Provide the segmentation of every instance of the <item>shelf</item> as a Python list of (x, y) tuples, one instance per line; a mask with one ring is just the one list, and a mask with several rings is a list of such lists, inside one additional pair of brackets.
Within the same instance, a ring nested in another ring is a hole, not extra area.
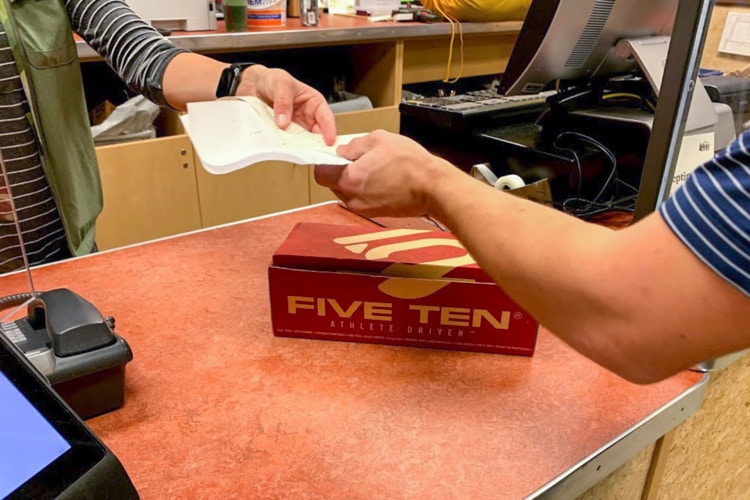
[[(179, 47), (201, 53), (230, 52), (301, 46), (335, 45), (378, 41), (441, 37), (451, 36), (451, 27), (450, 23), (410, 23), (382, 22), (374, 23), (362, 18), (323, 14), (317, 27), (302, 27), (298, 18), (287, 18), (287, 26), (275, 28), (254, 28), (244, 33), (229, 33), (225, 31), (223, 22), (218, 23), (219, 27), (216, 31), (176, 32), (168, 38)], [(521, 22), (480, 23), (462, 23), (461, 28), (464, 35), (490, 34), (506, 34), (514, 36), (520, 31)], [(102, 60), (100, 56), (79, 37), (76, 37), (78, 54), (81, 61)]]

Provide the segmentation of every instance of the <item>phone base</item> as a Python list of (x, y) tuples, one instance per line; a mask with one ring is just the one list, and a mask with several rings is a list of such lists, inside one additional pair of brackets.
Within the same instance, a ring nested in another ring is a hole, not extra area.
[(124, 403), (125, 366), (133, 357), (132, 352), (125, 340), (115, 334), (116, 342), (104, 348), (66, 358), (57, 358), (55, 372), (46, 375), (53, 388), (82, 419), (88, 419), (120, 408)]
[(53, 388), (74, 411), (81, 419), (88, 419), (120, 408), (124, 403), (124, 391), (125, 365), (110, 368), (74, 379), (53, 384)]
[(68, 289), (54, 289), (37, 294), (28, 301), (28, 316), (8, 323), (0, 323), (0, 333), (9, 339), (50, 383), (52, 387), (83, 420), (120, 408), (124, 402), (124, 379), (125, 365), (134, 358), (126, 341), (114, 332), (114, 317), (104, 318), (92, 304)]

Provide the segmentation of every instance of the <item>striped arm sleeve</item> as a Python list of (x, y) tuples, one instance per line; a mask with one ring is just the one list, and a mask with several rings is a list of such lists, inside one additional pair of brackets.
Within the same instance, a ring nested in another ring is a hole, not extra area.
[(660, 214), (671, 229), (700, 259), (721, 276), (750, 297), (750, 131), (747, 131), (715, 158), (699, 167), (679, 189), (659, 208)]
[(139, 18), (123, 0), (64, 0), (73, 30), (83, 37), (86, 42), (104, 58), (130, 89), (143, 95), (161, 106), (169, 106), (163, 95), (162, 82), (166, 67), (173, 57), (186, 50), (177, 48), (148, 24)]

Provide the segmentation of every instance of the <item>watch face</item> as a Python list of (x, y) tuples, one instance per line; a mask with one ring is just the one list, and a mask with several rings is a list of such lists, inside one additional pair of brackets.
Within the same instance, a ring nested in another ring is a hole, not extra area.
[(234, 66), (226, 68), (222, 71), (216, 93), (217, 98), (234, 95), (239, 74), (241, 73), (241, 69)]
[(241, 75), (244, 70), (256, 64), (251, 62), (247, 62), (243, 63), (233, 63), (230, 67), (226, 68), (222, 71), (216, 93), (217, 98), (228, 96), (234, 96), (240, 81)]

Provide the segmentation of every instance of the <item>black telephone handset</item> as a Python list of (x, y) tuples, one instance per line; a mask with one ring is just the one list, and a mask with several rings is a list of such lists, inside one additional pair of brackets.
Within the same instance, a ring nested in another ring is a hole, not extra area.
[(114, 319), (106, 319), (92, 304), (68, 289), (55, 289), (40, 293), (29, 301), (27, 307), (28, 316), (9, 323), (0, 324), (0, 329), (49, 381), (53, 387), (82, 418), (87, 418), (121, 407), (124, 401), (124, 367), (133, 357), (129, 346), (114, 330)]
[(27, 320), (32, 329), (36, 331), (46, 330), (56, 356), (64, 357), (83, 353), (112, 344), (116, 341), (114, 334), (99, 311), (89, 302), (68, 289), (57, 289), (41, 293), (28, 304), (29, 315)]

